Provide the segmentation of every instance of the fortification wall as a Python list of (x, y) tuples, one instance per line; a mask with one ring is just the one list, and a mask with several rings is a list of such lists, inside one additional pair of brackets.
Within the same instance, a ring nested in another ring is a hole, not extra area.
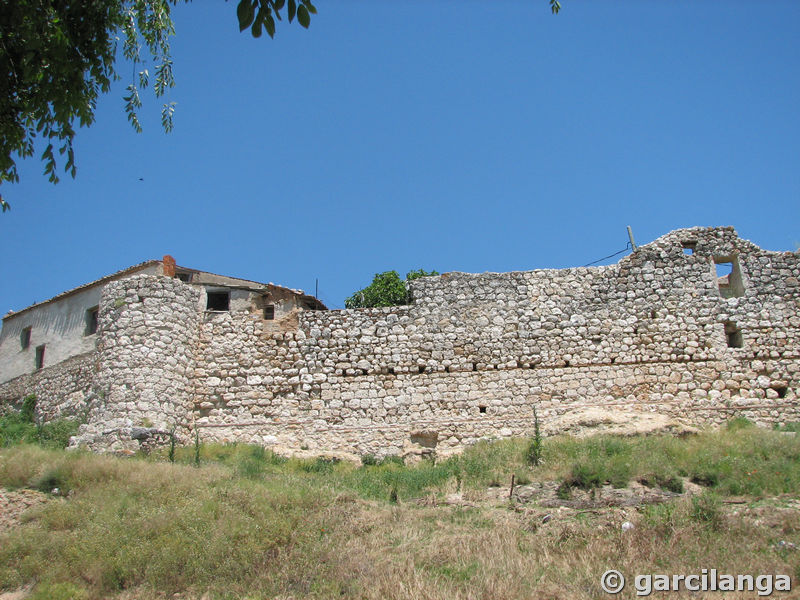
[(32, 393), (37, 399), (36, 407), (37, 417), (46, 420), (63, 417), (81, 417), (87, 407), (86, 400), (91, 390), (97, 356), (93, 351), (66, 360), (30, 374), (20, 376), (0, 385), (0, 411), (11, 409), (19, 409), (24, 398)]
[[(97, 449), (136, 450), (143, 441), (162, 440), (174, 427), (181, 442), (189, 441), (195, 427), (203, 441), (245, 441), (267, 445), (279, 451), (383, 455), (436, 452), (445, 455), (483, 438), (530, 434), (535, 408), (547, 431), (567, 429), (576, 413), (589, 408), (616, 414), (664, 415), (685, 424), (717, 424), (737, 414), (763, 424), (800, 421), (800, 253), (766, 251), (738, 238), (732, 228), (678, 230), (640, 248), (613, 266), (484, 274), (451, 273), (411, 283), (413, 304), (399, 307), (335, 311), (300, 311), (277, 327), (255, 304), (232, 302), (229, 311), (205, 311), (197, 288), (166, 277), (141, 275), (108, 284), (101, 297), (96, 352), (0, 385), (0, 399), (12, 402), (33, 391), (47, 417), (87, 406), (88, 420), (75, 443)], [(714, 264), (729, 262), (732, 271), (720, 278)]]
[[(799, 419), (797, 394), (800, 365), (798, 254), (766, 252), (737, 237), (732, 228), (694, 229), (676, 231), (641, 248), (614, 266), (480, 275), (453, 273), (412, 282), (413, 305), (395, 308), (302, 313), (297, 333), (267, 334), (257, 317), (231, 314), (202, 323), (195, 381), (197, 421), (204, 439), (240, 439), (287, 448), (379, 455), (431, 450), (446, 454), (483, 437), (527, 434), (532, 428), (534, 406), (544, 422), (556, 426), (560, 418), (579, 408), (591, 406), (662, 413), (688, 423), (718, 423), (736, 413), (765, 424)], [(714, 262), (732, 262), (733, 272), (720, 282)]]
[(200, 292), (196, 288), (167, 277), (141, 275), (107, 284), (101, 299), (98, 324), (98, 362), (89, 409), (88, 423), (82, 426), (74, 445), (85, 445), (91, 448), (121, 451), (138, 449), (141, 441), (155, 435), (164, 438), (174, 429), (180, 441), (189, 442), (192, 423), (192, 376), (194, 365), (197, 325), (199, 321), (198, 302)]

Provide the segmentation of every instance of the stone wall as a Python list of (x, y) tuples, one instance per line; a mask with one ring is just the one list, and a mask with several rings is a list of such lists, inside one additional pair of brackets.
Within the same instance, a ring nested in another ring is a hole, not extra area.
[(143, 275), (111, 283), (104, 289), (100, 304), (98, 338), (98, 367), (94, 380), (87, 424), (82, 426), (76, 445), (120, 451), (138, 449), (139, 442), (153, 435), (165, 436), (173, 430), (183, 444), (189, 442), (192, 425), (192, 374), (194, 367), (197, 325), (199, 321), (198, 302), (200, 291), (173, 278)]
[[(89, 419), (76, 442), (98, 449), (135, 450), (146, 439), (174, 429), (185, 443), (196, 429), (203, 441), (243, 441), (263, 444), (282, 452), (337, 453), (346, 456), (437, 453), (445, 455), (483, 438), (530, 434), (535, 408), (547, 431), (570, 429), (580, 411), (600, 410), (609, 415), (651, 415), (686, 424), (718, 424), (737, 414), (766, 425), (800, 420), (800, 254), (764, 251), (736, 235), (732, 228), (695, 228), (676, 231), (640, 248), (612, 266), (506, 273), (450, 273), (411, 282), (412, 305), (398, 307), (333, 311), (298, 311), (278, 328), (257, 304), (231, 302), (231, 311), (204, 311), (199, 290), (174, 279), (145, 275), (109, 284), (100, 303), (97, 355), (63, 368), (74, 377), (39, 372), (37, 381), (10, 382), (21, 390), (49, 381), (54, 415), (58, 408), (58, 393), (75, 394), (65, 404), (79, 406), (78, 391), (88, 399)], [(716, 263), (730, 263), (730, 273), (718, 274)]]
[[(529, 434), (534, 406), (545, 423), (552, 425), (571, 412), (586, 407), (661, 413), (689, 423), (720, 423), (736, 413), (765, 424), (800, 419), (797, 396), (800, 362), (799, 262), (797, 253), (770, 253), (738, 238), (732, 228), (694, 229), (676, 231), (642, 247), (613, 266), (494, 274), (453, 273), (412, 281), (413, 305), (395, 308), (302, 313), (297, 333), (268, 335), (257, 318), (228, 315), (203, 323), (195, 380), (197, 421), (204, 438), (223, 440), (243, 439), (283, 448), (379, 455), (431, 450), (448, 454), (483, 437)], [(732, 262), (733, 272), (719, 279), (714, 262)]]
[(32, 393), (37, 399), (37, 417), (46, 420), (63, 417), (82, 417), (87, 407), (86, 401), (90, 393), (94, 374), (96, 357), (95, 353), (86, 353), (66, 360), (56, 365), (19, 377), (0, 385), (0, 413), (5, 409), (19, 409), (24, 398)]

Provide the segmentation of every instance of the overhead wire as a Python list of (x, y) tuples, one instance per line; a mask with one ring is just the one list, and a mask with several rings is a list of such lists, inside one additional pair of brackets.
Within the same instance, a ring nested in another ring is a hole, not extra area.
[(631, 243), (628, 242), (625, 248), (621, 250), (609, 255), (591, 262), (581, 266), (583, 267), (587, 267), (598, 263), (618, 255), (628, 251), (631, 247)]

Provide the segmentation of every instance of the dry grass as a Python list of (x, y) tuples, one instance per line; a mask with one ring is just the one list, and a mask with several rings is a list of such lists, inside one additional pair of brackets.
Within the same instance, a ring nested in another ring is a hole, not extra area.
[[(44, 450), (29, 445), (0, 451), (0, 484), (4, 487), (60, 487), (71, 495), (26, 512), (21, 526), (0, 536), (0, 593), (35, 584), (30, 598), (148, 600), (172, 597), (200, 600), (243, 598), (484, 599), (576, 599), (609, 598), (599, 587), (599, 575), (613, 567), (628, 576), (650, 573), (697, 573), (702, 567), (735, 574), (784, 573), (800, 579), (800, 553), (779, 541), (800, 545), (800, 490), (796, 488), (798, 455), (795, 438), (747, 428), (688, 440), (642, 439), (547, 440), (544, 467), (530, 471), (524, 464), (524, 441), (481, 445), (455, 461), (409, 467), (396, 464), (364, 467), (313, 461), (286, 461), (247, 446), (203, 448), (203, 467)], [(605, 473), (616, 473), (613, 461), (630, 462), (632, 471), (705, 469), (719, 492), (646, 508), (610, 508), (587, 511), (510, 504), (485, 488), (488, 480), (521, 470), (532, 479), (567, 477), (576, 461), (588, 462)], [(746, 503), (723, 504), (731, 486), (746, 487), (751, 460), (771, 473), (765, 484), (789, 488), (788, 492), (750, 495)], [(473, 506), (442, 505), (442, 495), (460, 489)], [(398, 505), (388, 502), (389, 485), (400, 489)], [(752, 593), (719, 595), (724, 598), (752, 598)], [(620, 529), (625, 520), (636, 525), (629, 531)], [(689, 598), (686, 592), (669, 594), (669, 598)], [(655, 447), (663, 450), (660, 458), (649, 455)]]

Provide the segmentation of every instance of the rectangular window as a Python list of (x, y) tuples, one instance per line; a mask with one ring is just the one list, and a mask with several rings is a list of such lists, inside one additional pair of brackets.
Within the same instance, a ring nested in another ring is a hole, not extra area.
[(86, 324), (84, 336), (94, 335), (97, 331), (98, 323), (98, 307), (96, 306), (91, 308), (86, 311), (86, 318), (85, 316)]
[(740, 297), (744, 295), (744, 284), (739, 264), (738, 257), (734, 256), (716, 256), (713, 258), (714, 266), (714, 270), (719, 288), (719, 293), (722, 298), (727, 298)]
[(191, 282), (192, 278), (192, 273), (188, 272), (177, 272), (175, 277), (179, 279), (180, 281), (188, 283)]
[(21, 349), (24, 350), (30, 346), (31, 338), (32, 327), (28, 326), (21, 331), (20, 338)]
[(207, 294), (207, 310), (212, 311), (229, 311), (230, 299), (230, 295), (229, 291), (221, 291), (213, 292), (209, 291)]
[(45, 345), (43, 344), (36, 347), (35, 362), (35, 369), (38, 370), (42, 369), (44, 365), (45, 349)]
[(268, 305), (263, 308), (264, 319), (267, 320), (274, 320), (275, 316), (275, 306), (273, 305)]
[(695, 241), (686, 241), (682, 243), (683, 251), (685, 255), (690, 255), (694, 254), (696, 250), (697, 242)]
[(743, 338), (741, 329), (737, 327), (735, 323), (731, 322), (725, 322), (725, 331), (728, 347), (735, 348), (743, 348)]

